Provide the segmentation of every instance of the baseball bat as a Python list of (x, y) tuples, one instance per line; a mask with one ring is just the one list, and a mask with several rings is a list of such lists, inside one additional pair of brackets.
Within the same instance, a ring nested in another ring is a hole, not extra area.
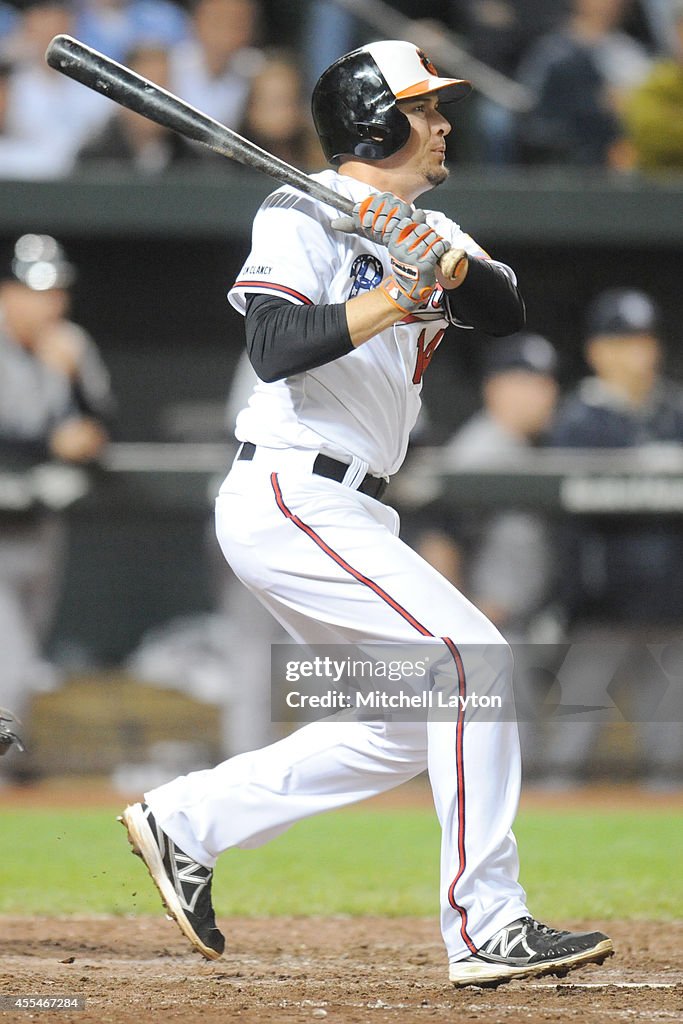
[(252, 167), (321, 201), (349, 215), (353, 210), (353, 201), (334, 192), (293, 166), (264, 150), (165, 89), (69, 35), (61, 34), (52, 39), (44, 57), (50, 67), (143, 116), (244, 165)]
[[(298, 169), (263, 149), (166, 90), (109, 57), (66, 34), (54, 36), (47, 48), (45, 58), (50, 67), (127, 108), (151, 120), (246, 166), (252, 167), (348, 215), (353, 213), (354, 201), (338, 194)], [(452, 276), (461, 256), (461, 250), (451, 250), (442, 257), (441, 270), (447, 276)]]

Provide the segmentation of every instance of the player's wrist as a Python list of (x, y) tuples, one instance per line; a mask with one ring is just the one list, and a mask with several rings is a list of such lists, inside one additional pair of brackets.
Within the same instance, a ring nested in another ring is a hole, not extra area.
[(348, 329), (352, 345), (356, 347), (375, 337), (382, 331), (394, 325), (406, 316), (406, 312), (386, 295), (379, 286), (361, 295), (357, 296), (347, 301), (345, 306)]
[(411, 313), (420, 305), (422, 300), (414, 298), (402, 288), (394, 275), (391, 275), (383, 280), (377, 289), (391, 307), (403, 315)]
[(382, 281), (379, 287), (390, 301), (405, 314), (409, 314), (428, 301), (433, 292), (436, 280), (425, 280), (426, 275), (407, 276), (405, 271), (410, 269), (397, 264), (392, 259), (392, 265), (394, 272)]

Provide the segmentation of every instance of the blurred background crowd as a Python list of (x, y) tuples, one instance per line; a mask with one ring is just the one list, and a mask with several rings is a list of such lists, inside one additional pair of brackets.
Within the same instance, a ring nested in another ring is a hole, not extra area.
[[(386, 23), (388, 4), (375, 0), (363, 5), (344, 0), (186, 0), (0, 0), (0, 176), (39, 180), (63, 177), (97, 164), (127, 164), (143, 174), (157, 174), (179, 163), (215, 160), (142, 118), (114, 109), (106, 100), (45, 67), (44, 52), (54, 34), (69, 33), (163, 85), (223, 123), (243, 133), (289, 161), (307, 168), (321, 167), (320, 153), (311, 126), (307, 99), (318, 74), (340, 54), (377, 36), (377, 18)], [(452, 140), (460, 160), (473, 163), (530, 165), (557, 162), (611, 168), (622, 173), (683, 167), (683, 131), (680, 114), (683, 91), (683, 4), (676, 0), (398, 0), (388, 10), (402, 29), (410, 18), (413, 38), (422, 41), (438, 65), (441, 53), (463, 55), (458, 68), (443, 69), (472, 77), (479, 91), (467, 125)]]
[[(125, 442), (172, 441), (174, 466), (200, 459), (198, 443), (218, 442), (217, 475), (231, 458), (232, 424), (253, 383), (238, 322), (223, 297), (249, 246), (242, 235), (207, 248), (200, 237), (155, 242), (141, 235), (102, 247), (72, 210), (70, 229), (78, 256), (37, 217), (32, 233), (6, 235), (0, 263), (0, 704), (23, 719), (30, 755), (4, 758), (5, 779), (39, 776), (46, 767), (31, 709), (43, 699), (44, 715), (101, 737), (88, 695), (104, 677), (119, 703), (120, 749), (108, 759), (102, 748), (91, 756), (131, 789), (270, 741), (280, 728), (270, 721), (270, 644), (286, 638), (230, 575), (211, 538), (211, 484), (187, 521), (158, 495), (144, 513), (131, 513), (122, 485), (101, 469), (126, 464)], [(683, 442), (679, 306), (680, 252), (587, 254), (575, 237), (571, 245), (533, 254), (494, 250), (519, 270), (522, 292), (531, 296), (527, 331), (500, 341), (448, 333), (425, 383), (424, 404), (405, 475), (432, 449), (446, 474), (520, 470), (519, 494), (477, 507), (428, 496), (401, 504), (405, 538), (492, 618), (517, 651), (518, 706), (527, 781), (562, 791), (590, 779), (605, 740), (600, 713), (570, 716), (571, 709), (619, 707), (631, 726), (616, 733), (616, 761), (653, 790), (683, 787), (683, 717), (675, 701), (665, 716), (667, 690), (682, 691), (683, 543), (679, 506), (666, 513), (563, 516), (524, 497), (525, 459), (548, 456), (557, 469), (569, 448), (632, 455), (635, 469), (672, 466)], [(448, 139), (453, 180), (460, 167), (490, 171), (566, 168), (620, 182), (675, 180), (683, 168), (683, 0), (365, 0), (15, 0), (0, 0), (0, 179), (28, 183), (112, 181), (194, 175), (232, 185), (234, 166), (48, 69), (43, 54), (53, 35), (66, 32), (121, 61), (289, 162), (312, 171), (324, 165), (309, 113), (309, 93), (321, 70), (349, 48), (391, 33), (377, 28), (387, 20), (426, 49), (441, 71), (472, 78), (476, 92)], [(142, 689), (129, 693), (112, 670), (123, 670), (126, 681), (164, 687), (219, 709), (212, 749), (186, 724), (158, 732), (164, 713), (154, 704), (154, 750), (141, 734)], [(91, 717), (72, 721), (76, 699)], [(23, 500), (21, 486), (43, 497)], [(89, 512), (87, 494), (100, 495)]]

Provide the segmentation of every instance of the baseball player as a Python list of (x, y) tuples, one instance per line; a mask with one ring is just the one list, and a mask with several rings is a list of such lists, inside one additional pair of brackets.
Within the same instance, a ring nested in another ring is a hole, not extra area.
[[(460, 696), (492, 684), (510, 690), (511, 660), (503, 638), (483, 614), (398, 538), (398, 514), (382, 501), (388, 479), (400, 468), (419, 408), (422, 378), (449, 324), (504, 336), (523, 326), (524, 308), (512, 270), (492, 259), (442, 212), (415, 210), (415, 199), (446, 179), (445, 144), (452, 105), (470, 92), (469, 82), (440, 77), (426, 56), (409, 42), (383, 40), (341, 57), (323, 73), (313, 92), (313, 118), (330, 168), (316, 177), (355, 204), (353, 217), (340, 217), (333, 209), (284, 186), (268, 197), (254, 220), (252, 250), (228, 298), (245, 317), (247, 348), (260, 381), (237, 421), (238, 454), (216, 501), (217, 534), (230, 566), (298, 642), (306, 644), (427, 643)], [(158, 787), (122, 814), (134, 852), (140, 853), (170, 912), (192, 944), (208, 958), (218, 958), (225, 947), (211, 903), (212, 868), (223, 850), (262, 845), (302, 818), (379, 794), (428, 769), (442, 834), (440, 902), (450, 980), (457, 985), (498, 983), (512, 978), (567, 970), (609, 956), (613, 946), (605, 934), (557, 931), (533, 920), (518, 880), (518, 858), (512, 828), (520, 787), (520, 757), (515, 721), (471, 722), (461, 709), (451, 721), (313, 721), (276, 743)], [(489, 671), (471, 655), (473, 644), (499, 654)]]
[[(59, 463), (86, 466), (97, 460), (108, 443), (108, 424), (114, 409), (109, 374), (95, 343), (86, 331), (68, 318), (70, 290), (77, 273), (60, 244), (51, 235), (24, 234), (0, 253), (0, 471), (20, 475), (26, 482), (46, 464)], [(0, 705), (9, 706), (22, 722), (30, 744), (29, 710), (31, 694), (56, 687), (60, 673), (43, 656), (43, 648), (59, 599), (67, 542), (67, 525), (59, 511), (37, 502), (24, 509), (0, 508)]]

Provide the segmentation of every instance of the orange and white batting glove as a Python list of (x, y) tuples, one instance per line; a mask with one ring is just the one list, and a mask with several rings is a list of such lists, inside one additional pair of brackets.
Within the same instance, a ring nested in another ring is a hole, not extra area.
[(433, 229), (424, 224), (405, 217), (395, 228), (386, 246), (391, 257), (392, 273), (379, 286), (394, 305), (406, 312), (411, 312), (429, 298), (436, 284), (436, 271), (439, 261), (451, 248), (450, 244)]
[(378, 245), (387, 246), (391, 236), (400, 222), (408, 218), (415, 222), (425, 217), (423, 211), (415, 211), (409, 204), (392, 194), (387, 192), (369, 196), (354, 207), (353, 215), (339, 217), (332, 221), (332, 228), (348, 233), (355, 233), (367, 238)]

